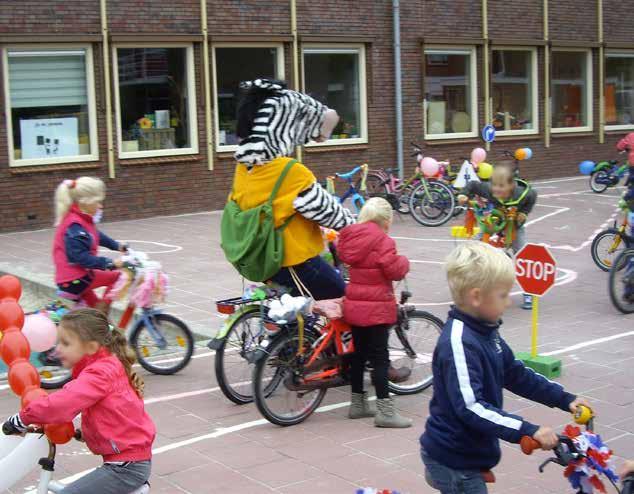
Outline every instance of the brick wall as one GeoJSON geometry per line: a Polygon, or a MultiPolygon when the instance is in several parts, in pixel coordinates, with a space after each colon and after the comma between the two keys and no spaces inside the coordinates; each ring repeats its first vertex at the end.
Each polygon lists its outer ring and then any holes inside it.
{"type": "MultiPolygon", "coordinates": [[[[103,67],[100,42],[93,43],[99,150],[100,160],[87,170],[68,165],[20,170],[8,168],[4,97],[0,98],[0,232],[49,226],[52,221],[52,199],[54,188],[62,179],[87,174],[101,176],[108,184],[107,219],[119,219],[164,214],[174,214],[221,208],[230,185],[234,164],[230,154],[214,154],[214,171],[207,170],[201,44],[195,43],[196,100],[199,154],[182,158],[161,158],[149,160],[116,160],[117,179],[108,179],[104,108],[103,67]]],[[[321,178],[366,162],[372,167],[396,166],[393,59],[392,2],[388,0],[297,0],[299,35],[343,36],[373,41],[366,44],[368,128],[369,144],[363,146],[304,149],[304,162],[321,178]]],[[[422,38],[446,39],[449,44],[457,39],[482,38],[481,0],[402,0],[401,8],[404,138],[405,167],[408,174],[415,166],[409,155],[409,141],[423,142],[423,111],[422,38]]],[[[490,163],[500,159],[502,150],[528,145],[534,149],[534,159],[523,164],[523,172],[530,178],[576,174],[577,163],[583,159],[599,159],[615,156],[614,143],[619,135],[608,135],[604,146],[598,143],[598,56],[594,52],[594,132],[586,135],[553,136],[551,148],[544,148],[543,49],[539,47],[539,137],[500,138],[489,154],[490,163]]],[[[0,3],[0,34],[33,35],[34,42],[40,34],[88,34],[100,32],[99,2],[80,0],[5,0],[0,3]]],[[[200,34],[200,0],[108,0],[109,28],[114,33],[200,34]]],[[[264,9],[258,0],[209,0],[209,35],[289,35],[290,29],[290,0],[268,0],[264,9]]],[[[489,29],[491,39],[542,39],[542,0],[489,1],[489,29]]],[[[597,37],[597,17],[596,0],[552,0],[550,6],[551,39],[558,40],[596,41],[597,37]]],[[[634,42],[634,35],[621,17],[622,4],[613,0],[604,0],[607,42],[634,42]]],[[[480,143],[476,138],[460,141],[426,142],[426,153],[437,158],[457,161],[480,143]]],[[[484,124],[482,51],[482,47],[477,48],[479,128],[484,124]]],[[[292,73],[290,43],[285,43],[285,73],[289,79],[292,73]]],[[[0,96],[4,93],[0,76],[0,96]]]]}

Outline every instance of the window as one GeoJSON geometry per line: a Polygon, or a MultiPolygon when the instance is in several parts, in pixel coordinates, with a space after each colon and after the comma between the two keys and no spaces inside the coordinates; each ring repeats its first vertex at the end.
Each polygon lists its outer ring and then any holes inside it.
{"type": "Polygon", "coordinates": [[[90,46],[73,48],[9,48],[4,51],[4,64],[7,130],[10,166],[20,166],[88,161],[98,159],[92,56],[90,46]]]}
{"type": "Polygon", "coordinates": [[[194,91],[193,51],[191,46],[184,45],[175,47],[155,46],[118,46],[114,48],[118,146],[120,158],[135,158],[198,153],[197,140],[196,109],[194,91]]]}
{"type": "Polygon", "coordinates": [[[340,121],[333,131],[330,139],[324,144],[311,143],[312,146],[363,143],[367,142],[366,101],[365,48],[361,45],[353,47],[303,47],[303,82],[304,90],[307,94],[338,112],[340,121]]]}
{"type": "Polygon", "coordinates": [[[492,50],[492,110],[493,124],[499,135],[520,134],[533,134],[538,132],[537,117],[537,57],[535,49],[505,49],[492,50]]]}
{"type": "Polygon", "coordinates": [[[554,50],[552,54],[551,99],[551,105],[552,132],[588,131],[592,130],[592,76],[591,51],[554,50]]]}
{"type": "Polygon", "coordinates": [[[634,129],[634,52],[629,53],[608,53],[606,57],[605,66],[605,113],[606,129],[615,130],[634,129]]]}
{"type": "Polygon", "coordinates": [[[425,49],[424,102],[424,123],[426,139],[475,137],[477,133],[477,101],[476,60],[475,49],[438,49],[425,49]]]}
{"type": "Polygon", "coordinates": [[[240,141],[236,134],[237,107],[239,99],[239,82],[260,78],[277,79],[284,79],[284,68],[283,51],[281,45],[258,45],[241,44],[237,45],[215,45],[214,50],[215,61],[214,66],[216,110],[216,132],[217,151],[233,151],[240,141]]]}

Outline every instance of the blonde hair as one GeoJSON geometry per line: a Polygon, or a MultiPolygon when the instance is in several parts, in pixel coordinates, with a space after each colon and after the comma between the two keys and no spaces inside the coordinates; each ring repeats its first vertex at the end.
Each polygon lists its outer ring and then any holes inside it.
{"type": "Polygon", "coordinates": [[[500,284],[512,284],[515,279],[515,269],[512,261],[503,251],[483,242],[473,242],[464,242],[453,250],[446,259],[446,270],[448,283],[454,302],[460,304],[464,302],[464,298],[468,291],[474,288],[479,288],[483,291],[487,291],[500,284]]]}
{"type": "Polygon", "coordinates": [[[105,200],[106,187],[103,181],[98,178],[84,176],[74,180],[64,180],[58,186],[55,192],[55,226],[59,225],[69,210],[73,203],[84,204],[91,204],[105,200]]]}
{"type": "Polygon", "coordinates": [[[72,332],[84,342],[96,342],[101,346],[107,348],[110,353],[118,358],[123,366],[131,386],[139,397],[143,397],[144,381],[132,370],[132,366],[136,361],[135,353],[129,347],[125,336],[122,331],[111,326],[106,315],[99,310],[87,308],[70,311],[62,317],[60,324],[64,329],[72,332]]]}
{"type": "Polygon", "coordinates": [[[379,197],[372,197],[364,205],[361,210],[358,217],[358,223],[374,222],[378,224],[392,221],[393,213],[392,207],[388,201],[379,197]]]}
{"type": "Polygon", "coordinates": [[[507,183],[511,183],[514,182],[514,169],[513,165],[507,162],[501,162],[494,167],[492,174],[491,181],[494,178],[498,178],[506,180],[507,183]]]}

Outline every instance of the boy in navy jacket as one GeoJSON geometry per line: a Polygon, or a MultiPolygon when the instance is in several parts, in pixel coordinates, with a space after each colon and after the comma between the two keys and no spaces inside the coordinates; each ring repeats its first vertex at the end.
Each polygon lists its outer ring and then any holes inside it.
{"type": "Polygon", "coordinates": [[[482,242],[469,242],[460,245],[448,256],[446,269],[449,285],[455,304],[437,344],[433,358],[434,393],[430,406],[430,412],[425,431],[421,438],[421,450],[428,483],[443,494],[483,494],[488,491],[481,472],[491,470],[499,461],[501,454],[499,438],[517,444],[525,435],[534,437],[546,450],[557,446],[557,436],[551,428],[538,426],[503,410],[503,388],[507,389],[520,396],[550,406],[573,412],[584,401],[567,392],[558,384],[550,381],[528,368],[515,358],[512,350],[499,334],[500,318],[510,303],[509,295],[515,279],[513,263],[502,251],[482,242]]]}

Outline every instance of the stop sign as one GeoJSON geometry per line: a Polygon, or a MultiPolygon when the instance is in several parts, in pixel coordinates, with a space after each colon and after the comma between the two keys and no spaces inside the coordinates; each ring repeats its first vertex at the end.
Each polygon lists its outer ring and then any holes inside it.
{"type": "Polygon", "coordinates": [[[545,246],[534,244],[526,244],[516,255],[515,262],[516,278],[520,286],[525,293],[538,296],[542,296],[554,285],[556,276],[556,262],[553,256],[545,246]]]}

